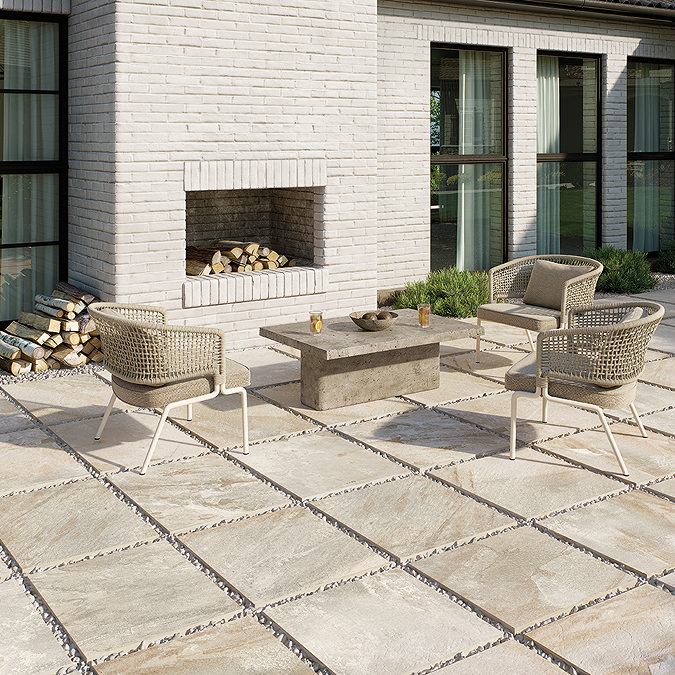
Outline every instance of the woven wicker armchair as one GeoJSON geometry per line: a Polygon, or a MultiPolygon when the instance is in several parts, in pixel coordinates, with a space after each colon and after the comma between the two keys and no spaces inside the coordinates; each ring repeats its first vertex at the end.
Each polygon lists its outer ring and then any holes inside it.
{"type": "MultiPolygon", "coordinates": [[[[490,321],[523,328],[526,332],[532,352],[535,348],[529,331],[540,332],[566,326],[568,313],[575,307],[589,305],[593,302],[597,281],[603,269],[602,264],[595,260],[579,256],[561,255],[536,255],[516,259],[488,270],[489,284],[489,304],[479,306],[477,310],[477,323],[480,327],[481,321],[490,321]],[[541,289],[543,293],[553,293],[554,301],[541,304],[529,302],[527,297],[539,295],[529,284],[537,261],[568,266],[583,266],[589,268],[587,272],[552,284],[550,277],[544,280],[542,284],[549,287],[541,289]],[[509,299],[521,299],[523,303],[497,302],[509,299]]],[[[476,339],[476,361],[480,360],[480,335],[476,339]]]]}
{"type": "Polygon", "coordinates": [[[248,454],[248,431],[246,387],[249,383],[249,371],[244,366],[225,358],[225,335],[223,331],[213,328],[166,326],[166,313],[162,308],[111,303],[94,303],[88,308],[100,332],[104,357],[103,364],[112,376],[113,393],[95,438],[100,439],[116,398],[130,405],[144,408],[161,409],[162,413],[140,472],[145,474],[160,436],[162,427],[172,409],[183,405],[187,406],[188,420],[192,419],[192,404],[213,398],[220,394],[241,394],[243,451],[248,454]]]}
{"type": "Polygon", "coordinates": [[[513,391],[511,409],[510,458],[515,460],[517,403],[519,397],[533,398],[542,397],[542,422],[546,422],[548,400],[588,410],[598,414],[623,475],[629,474],[602,409],[629,408],[643,437],[647,435],[634,404],[638,378],[644,366],[644,359],[648,344],[665,310],[657,303],[642,301],[575,308],[569,314],[569,328],[543,332],[538,335],[536,352],[527,356],[508,370],[505,377],[506,388],[513,391]]]}

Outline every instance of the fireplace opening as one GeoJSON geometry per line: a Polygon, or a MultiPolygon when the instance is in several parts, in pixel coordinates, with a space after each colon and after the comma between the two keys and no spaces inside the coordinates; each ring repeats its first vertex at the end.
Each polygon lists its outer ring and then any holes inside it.
{"type": "Polygon", "coordinates": [[[312,266],[314,262],[315,208],[317,193],[321,188],[311,187],[194,191],[186,192],[186,245],[193,247],[210,247],[223,240],[258,243],[289,259],[295,259],[296,266],[312,266]]]}

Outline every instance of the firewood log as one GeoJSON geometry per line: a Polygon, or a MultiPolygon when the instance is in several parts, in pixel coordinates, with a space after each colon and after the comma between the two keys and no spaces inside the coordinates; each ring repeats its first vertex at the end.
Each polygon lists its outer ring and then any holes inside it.
{"type": "MultiPolygon", "coordinates": [[[[58,282],[55,288],[58,290],[68,294],[82,301],[87,305],[95,301],[96,297],[92,294],[82,289],[80,289],[66,282],[58,282]]],[[[53,297],[56,294],[52,293],[53,297]]]]}
{"type": "Polygon", "coordinates": [[[233,265],[233,271],[236,272],[241,272],[252,271],[252,265],[248,264],[244,265],[235,265],[237,264],[233,265]]]}
{"type": "Polygon", "coordinates": [[[61,320],[60,332],[79,332],[79,323],[75,320],[61,320]]]}
{"type": "Polygon", "coordinates": [[[52,357],[61,362],[62,364],[74,367],[82,365],[82,360],[77,352],[74,351],[70,345],[61,345],[52,351],[52,357]]]}
{"type": "Polygon", "coordinates": [[[58,308],[45,305],[41,303],[35,302],[35,309],[43,315],[51,316],[57,318],[62,318],[65,313],[63,309],[58,308]]]}
{"type": "Polygon", "coordinates": [[[11,335],[3,331],[0,331],[0,339],[4,342],[8,344],[19,348],[26,359],[33,360],[44,358],[45,350],[42,346],[25,339],[11,335]]]}
{"type": "Polygon", "coordinates": [[[277,261],[280,256],[280,254],[273,250],[270,250],[266,257],[267,257],[268,260],[273,261],[277,261]]]}
{"type": "Polygon", "coordinates": [[[281,267],[285,266],[288,262],[288,258],[284,255],[280,255],[277,259],[276,261],[279,267],[281,267]]]}
{"type": "Polygon", "coordinates": [[[63,339],[60,333],[55,333],[57,334],[52,334],[50,338],[43,343],[45,347],[53,348],[57,347],[63,343],[63,339]]]}
{"type": "Polygon", "coordinates": [[[32,365],[32,372],[39,372],[46,371],[50,369],[49,365],[45,359],[40,359],[35,361],[32,365]]]}
{"type": "Polygon", "coordinates": [[[34,299],[36,303],[60,309],[67,312],[74,312],[77,304],[76,302],[56,297],[37,294],[34,299]]]}
{"type": "Polygon", "coordinates": [[[39,344],[44,344],[50,337],[50,333],[37,329],[23,325],[16,321],[14,321],[6,327],[5,331],[15,336],[30,340],[39,344]]]}
{"type": "Polygon", "coordinates": [[[190,259],[186,259],[186,274],[192,276],[196,276],[207,275],[211,273],[212,269],[211,264],[190,259]]]}
{"type": "Polygon", "coordinates": [[[225,269],[225,265],[221,262],[216,262],[218,263],[214,263],[211,267],[212,273],[217,274],[222,273],[225,269]]]}
{"type": "Polygon", "coordinates": [[[57,360],[50,356],[50,357],[46,359],[47,364],[48,364],[50,369],[55,370],[59,370],[62,366],[62,364],[57,360]]]}
{"type": "Polygon", "coordinates": [[[73,318],[78,324],[78,332],[82,334],[90,334],[95,328],[95,322],[88,313],[83,313],[73,318]]]}
{"type": "Polygon", "coordinates": [[[252,268],[254,271],[258,271],[264,269],[264,265],[262,261],[256,261],[252,263],[252,268]]]}
{"type": "Polygon", "coordinates": [[[0,368],[15,376],[30,372],[33,364],[31,362],[20,359],[11,360],[0,357],[0,368]]]}
{"type": "Polygon", "coordinates": [[[221,262],[222,256],[220,249],[215,247],[206,247],[186,246],[186,258],[189,259],[207,263],[210,265],[221,262]]]}
{"type": "Polygon", "coordinates": [[[40,316],[33,313],[21,312],[18,319],[19,323],[44,331],[51,333],[61,332],[61,322],[57,319],[40,316]]]}
{"type": "Polygon", "coordinates": [[[244,253],[251,255],[257,254],[260,246],[259,242],[246,242],[227,240],[220,240],[213,243],[216,246],[222,250],[226,249],[231,251],[239,247],[244,253]]]}
{"type": "Polygon", "coordinates": [[[101,349],[102,344],[100,339],[98,336],[94,336],[90,339],[89,343],[90,343],[97,349],[101,349]]]}
{"type": "Polygon", "coordinates": [[[72,331],[62,331],[61,335],[64,344],[69,345],[79,345],[81,343],[79,333],[72,331]]]}
{"type": "Polygon", "coordinates": [[[244,261],[248,261],[248,254],[245,254],[241,248],[236,247],[230,250],[224,250],[223,255],[232,261],[240,264],[244,261]]]}
{"type": "Polygon", "coordinates": [[[104,357],[103,353],[101,351],[95,349],[87,355],[92,362],[98,363],[102,362],[104,357]]]}
{"type": "Polygon", "coordinates": [[[21,350],[16,346],[5,342],[0,339],[0,357],[10,360],[14,360],[19,358],[21,354],[21,350]]]}
{"type": "Polygon", "coordinates": [[[75,304],[75,305],[72,311],[77,314],[81,312],[86,308],[87,304],[83,301],[69,294],[64,292],[57,289],[54,289],[51,297],[55,298],[62,299],[75,304]]]}

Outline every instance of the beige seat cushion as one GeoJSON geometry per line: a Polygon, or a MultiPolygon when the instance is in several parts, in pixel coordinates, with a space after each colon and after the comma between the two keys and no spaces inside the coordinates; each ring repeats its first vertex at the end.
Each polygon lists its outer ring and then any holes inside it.
{"type": "MultiPolygon", "coordinates": [[[[161,409],[171,403],[208,394],[214,391],[213,376],[206,376],[191,378],[164,385],[154,386],[132,383],[112,376],[112,387],[115,394],[119,399],[128,404],[144,408],[156,408],[161,409]]],[[[226,388],[243,387],[250,385],[250,375],[248,367],[226,358],[226,388]]]]}
{"type": "Polygon", "coordinates": [[[567,265],[544,260],[536,260],[522,301],[528,304],[560,310],[561,306],[563,286],[569,280],[590,272],[592,268],[584,265],[567,265]]]}
{"type": "Polygon", "coordinates": [[[521,304],[499,303],[493,303],[479,306],[477,310],[477,317],[482,320],[497,322],[536,332],[557,329],[560,323],[560,311],[547,308],[521,304]]]}
{"type": "MultiPolygon", "coordinates": [[[[550,395],[574,401],[596,405],[604,409],[619,409],[627,407],[635,398],[637,381],[628,384],[611,387],[602,387],[593,384],[553,377],[549,379],[548,390],[550,395]]],[[[510,368],[505,375],[505,385],[508,390],[517,391],[535,392],[536,386],[536,353],[529,354],[510,368]]]]}

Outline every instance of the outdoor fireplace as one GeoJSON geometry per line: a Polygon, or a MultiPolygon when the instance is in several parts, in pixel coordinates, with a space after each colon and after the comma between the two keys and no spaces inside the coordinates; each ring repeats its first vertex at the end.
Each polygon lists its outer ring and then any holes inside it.
{"type": "Polygon", "coordinates": [[[183,285],[183,307],[191,307],[320,293],[327,287],[328,271],[319,266],[316,253],[323,241],[323,194],[326,177],[326,162],[319,159],[282,159],[278,160],[232,160],[186,163],[184,173],[186,216],[186,245],[193,247],[211,246],[220,241],[256,242],[294,261],[294,267],[214,274],[206,276],[187,277],[183,285]]]}

